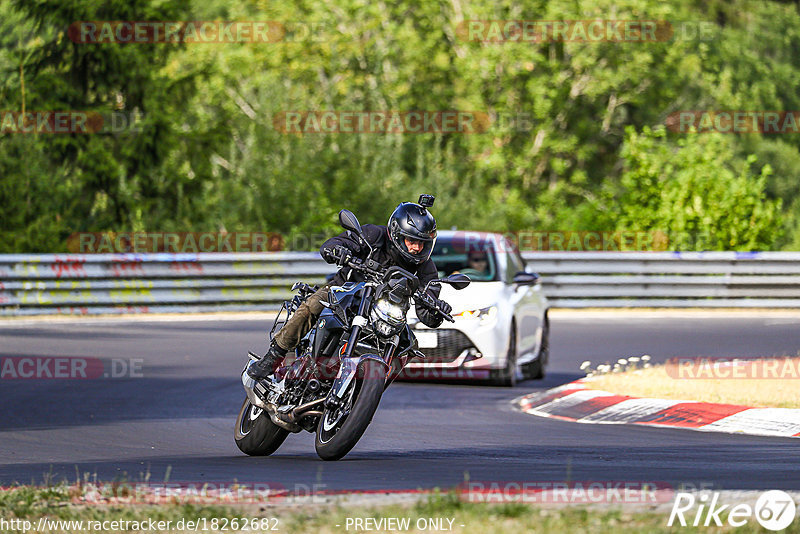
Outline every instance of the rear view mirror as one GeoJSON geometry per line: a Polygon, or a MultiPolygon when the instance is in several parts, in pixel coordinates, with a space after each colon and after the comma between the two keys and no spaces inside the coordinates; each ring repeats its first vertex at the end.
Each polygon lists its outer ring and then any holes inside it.
{"type": "Polygon", "coordinates": [[[339,218],[340,224],[343,228],[355,232],[358,236],[362,235],[362,229],[360,224],[357,218],[351,211],[347,210],[341,210],[339,213],[339,218]]]}
{"type": "Polygon", "coordinates": [[[516,273],[513,278],[513,283],[519,285],[534,285],[538,283],[540,279],[539,275],[535,273],[523,272],[516,273]]]}
{"type": "Polygon", "coordinates": [[[459,273],[455,273],[443,279],[435,279],[428,282],[423,289],[423,293],[427,292],[428,288],[433,284],[444,283],[452,286],[454,289],[459,290],[466,288],[471,283],[471,279],[466,275],[459,273]]]}
{"type": "Polygon", "coordinates": [[[441,281],[450,285],[456,290],[460,290],[465,288],[471,283],[471,279],[465,274],[457,273],[458,274],[453,274],[442,280],[441,281]]]}
{"type": "Polygon", "coordinates": [[[339,212],[339,222],[342,227],[352,232],[357,236],[358,240],[370,250],[370,258],[374,252],[373,248],[364,236],[363,230],[356,216],[350,211],[345,209],[339,212]]]}

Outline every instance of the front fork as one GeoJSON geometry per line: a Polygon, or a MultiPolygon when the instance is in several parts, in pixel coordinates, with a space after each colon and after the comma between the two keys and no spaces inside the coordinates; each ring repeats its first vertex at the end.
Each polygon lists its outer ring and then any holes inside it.
{"type": "Polygon", "coordinates": [[[367,320],[366,315],[371,306],[374,291],[374,287],[367,285],[364,289],[364,295],[360,303],[356,317],[353,319],[351,332],[345,347],[345,352],[341,354],[342,360],[349,358],[353,352],[363,326],[367,324],[367,320]]]}
{"type": "MultiPolygon", "coordinates": [[[[341,361],[339,373],[334,381],[331,391],[326,402],[326,406],[335,406],[341,403],[352,381],[356,376],[360,364],[366,360],[373,360],[378,362],[388,371],[390,367],[389,363],[399,342],[398,336],[386,345],[383,356],[375,354],[365,354],[354,357],[353,354],[363,327],[367,322],[366,315],[372,303],[374,288],[367,285],[364,297],[360,303],[357,316],[353,319],[351,332],[343,352],[340,357],[341,361]]],[[[378,377],[366,377],[370,379],[378,379],[378,377]]]]}

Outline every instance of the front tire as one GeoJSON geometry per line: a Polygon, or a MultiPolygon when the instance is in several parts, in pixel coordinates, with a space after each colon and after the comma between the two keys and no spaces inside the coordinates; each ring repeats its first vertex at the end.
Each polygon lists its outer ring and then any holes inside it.
{"type": "Polygon", "coordinates": [[[353,380],[349,389],[342,407],[338,409],[326,408],[317,428],[315,443],[316,453],[324,460],[338,460],[345,456],[358,442],[369,425],[378,406],[384,389],[385,367],[378,362],[373,360],[366,360],[360,366],[356,376],[353,380]]]}
{"type": "Polygon", "coordinates": [[[516,385],[517,381],[516,369],[517,359],[517,345],[516,326],[513,322],[510,327],[509,340],[509,347],[507,352],[506,363],[504,368],[492,372],[493,375],[490,380],[491,384],[500,387],[512,387],[516,385]]]}
{"type": "Polygon", "coordinates": [[[536,359],[524,365],[523,366],[523,372],[526,377],[532,379],[543,379],[545,375],[545,371],[549,358],[549,321],[546,316],[542,331],[542,336],[538,355],[536,359]]]}
{"type": "Polygon", "coordinates": [[[234,436],[237,447],[246,454],[252,456],[265,456],[274,453],[288,436],[289,432],[275,425],[265,411],[251,404],[246,397],[237,418],[234,436]]]}

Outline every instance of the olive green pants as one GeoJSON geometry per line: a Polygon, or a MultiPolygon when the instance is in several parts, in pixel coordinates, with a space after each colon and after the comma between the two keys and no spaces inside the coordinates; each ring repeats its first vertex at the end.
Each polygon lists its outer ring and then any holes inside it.
{"type": "Polygon", "coordinates": [[[330,285],[325,285],[307,298],[299,307],[279,331],[275,334],[274,339],[278,346],[288,351],[294,349],[305,334],[309,332],[324,308],[320,301],[324,300],[327,301],[329,296],[329,289],[330,285]]]}

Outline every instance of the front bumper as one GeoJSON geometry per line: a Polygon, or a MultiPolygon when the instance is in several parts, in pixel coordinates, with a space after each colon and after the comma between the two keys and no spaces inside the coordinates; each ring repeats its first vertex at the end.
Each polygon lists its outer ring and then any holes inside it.
{"type": "Polygon", "coordinates": [[[500,322],[482,323],[480,319],[467,319],[457,318],[455,323],[450,323],[437,329],[430,329],[419,323],[413,325],[415,333],[436,334],[436,347],[426,347],[420,342],[420,351],[427,355],[425,360],[415,360],[407,365],[406,369],[437,369],[446,370],[465,369],[486,371],[487,377],[489,369],[498,369],[505,366],[505,357],[508,347],[508,334],[507,329],[502,328],[500,322]]]}

